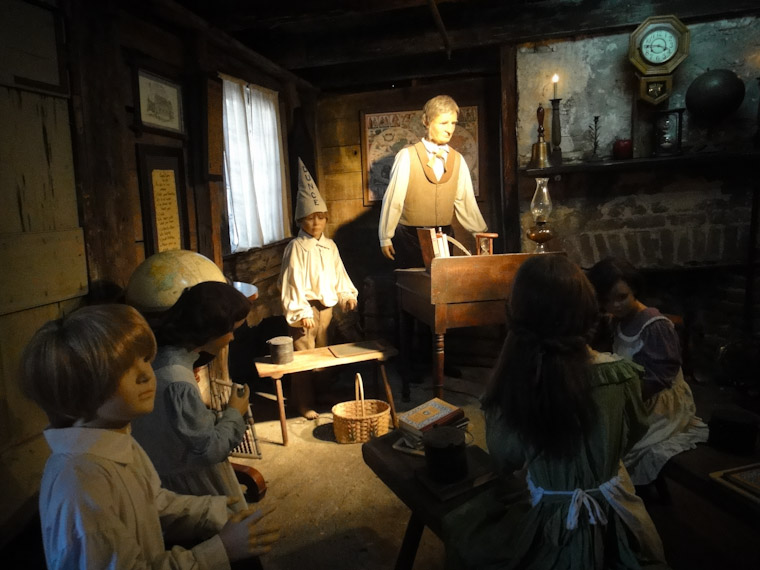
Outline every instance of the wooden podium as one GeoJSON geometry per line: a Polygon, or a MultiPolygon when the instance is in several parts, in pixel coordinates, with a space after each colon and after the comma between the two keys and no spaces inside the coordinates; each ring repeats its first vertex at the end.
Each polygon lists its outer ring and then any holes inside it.
{"type": "MultiPolygon", "coordinates": [[[[506,303],[514,277],[520,265],[527,259],[538,254],[520,253],[473,256],[460,256],[432,259],[429,270],[424,268],[402,269],[395,270],[398,300],[401,354],[408,371],[410,362],[412,316],[429,325],[433,333],[433,357],[432,372],[435,397],[443,397],[444,337],[446,330],[452,328],[501,324],[506,323],[506,303]]],[[[406,401],[409,397],[409,374],[405,372],[403,376],[403,389],[402,396],[406,401]]]]}

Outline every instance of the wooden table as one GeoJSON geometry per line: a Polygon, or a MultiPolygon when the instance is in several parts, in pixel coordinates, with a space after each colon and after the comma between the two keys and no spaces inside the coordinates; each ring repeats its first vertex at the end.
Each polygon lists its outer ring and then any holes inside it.
{"type": "Polygon", "coordinates": [[[433,332],[433,359],[432,368],[434,395],[442,399],[444,368],[444,336],[447,329],[463,327],[502,324],[506,322],[506,303],[514,277],[520,265],[535,254],[500,254],[479,256],[462,256],[433,259],[429,270],[421,268],[395,270],[397,289],[402,358],[404,363],[402,396],[406,402],[409,397],[409,382],[411,334],[412,324],[410,315],[429,325],[433,332]]]}
{"type": "MultiPolygon", "coordinates": [[[[411,570],[425,525],[440,537],[442,529],[442,521],[445,515],[475,496],[491,488],[502,480],[491,481],[446,501],[441,501],[417,479],[415,472],[425,466],[425,457],[411,455],[392,449],[393,444],[401,437],[400,431],[396,430],[386,435],[363,444],[362,451],[364,461],[388,488],[396,494],[411,510],[411,514],[395,566],[396,570],[411,570]]],[[[468,458],[479,454],[481,460],[490,461],[487,453],[477,446],[467,446],[468,458]]]]}
{"type": "Polygon", "coordinates": [[[270,377],[274,379],[283,441],[283,445],[288,445],[288,437],[282,383],[282,378],[288,374],[361,362],[372,361],[378,361],[380,370],[386,387],[386,395],[393,412],[394,408],[392,395],[389,388],[383,362],[398,354],[398,350],[382,339],[356,343],[349,343],[302,351],[295,351],[293,361],[286,364],[273,364],[270,356],[255,359],[256,370],[261,378],[270,377]]]}

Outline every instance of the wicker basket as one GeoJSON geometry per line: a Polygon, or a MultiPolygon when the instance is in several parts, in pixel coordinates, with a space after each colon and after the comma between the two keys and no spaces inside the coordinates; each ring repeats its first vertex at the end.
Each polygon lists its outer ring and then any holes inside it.
{"type": "Polygon", "coordinates": [[[333,419],[333,428],[336,439],[339,443],[360,443],[368,441],[373,437],[384,435],[389,432],[390,407],[388,403],[380,400],[365,400],[361,375],[357,373],[355,381],[356,400],[340,403],[332,407],[333,419]]]}

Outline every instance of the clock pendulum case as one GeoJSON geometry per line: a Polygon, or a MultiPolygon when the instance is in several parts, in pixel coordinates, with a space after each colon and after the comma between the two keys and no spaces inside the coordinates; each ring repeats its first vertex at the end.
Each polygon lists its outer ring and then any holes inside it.
{"type": "Polygon", "coordinates": [[[672,92],[672,72],[688,55],[690,38],[688,29],[675,15],[648,17],[630,36],[628,58],[638,71],[639,85],[639,98],[652,104],[657,104],[667,99],[672,92]]]}

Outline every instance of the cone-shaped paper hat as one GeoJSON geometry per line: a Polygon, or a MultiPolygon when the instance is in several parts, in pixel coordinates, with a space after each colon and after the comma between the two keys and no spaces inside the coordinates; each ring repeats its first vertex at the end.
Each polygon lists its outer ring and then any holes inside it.
{"type": "Polygon", "coordinates": [[[297,221],[308,216],[313,213],[318,212],[327,212],[327,208],[323,199],[311,175],[299,157],[298,161],[299,173],[297,201],[295,212],[295,220],[297,221]]]}

